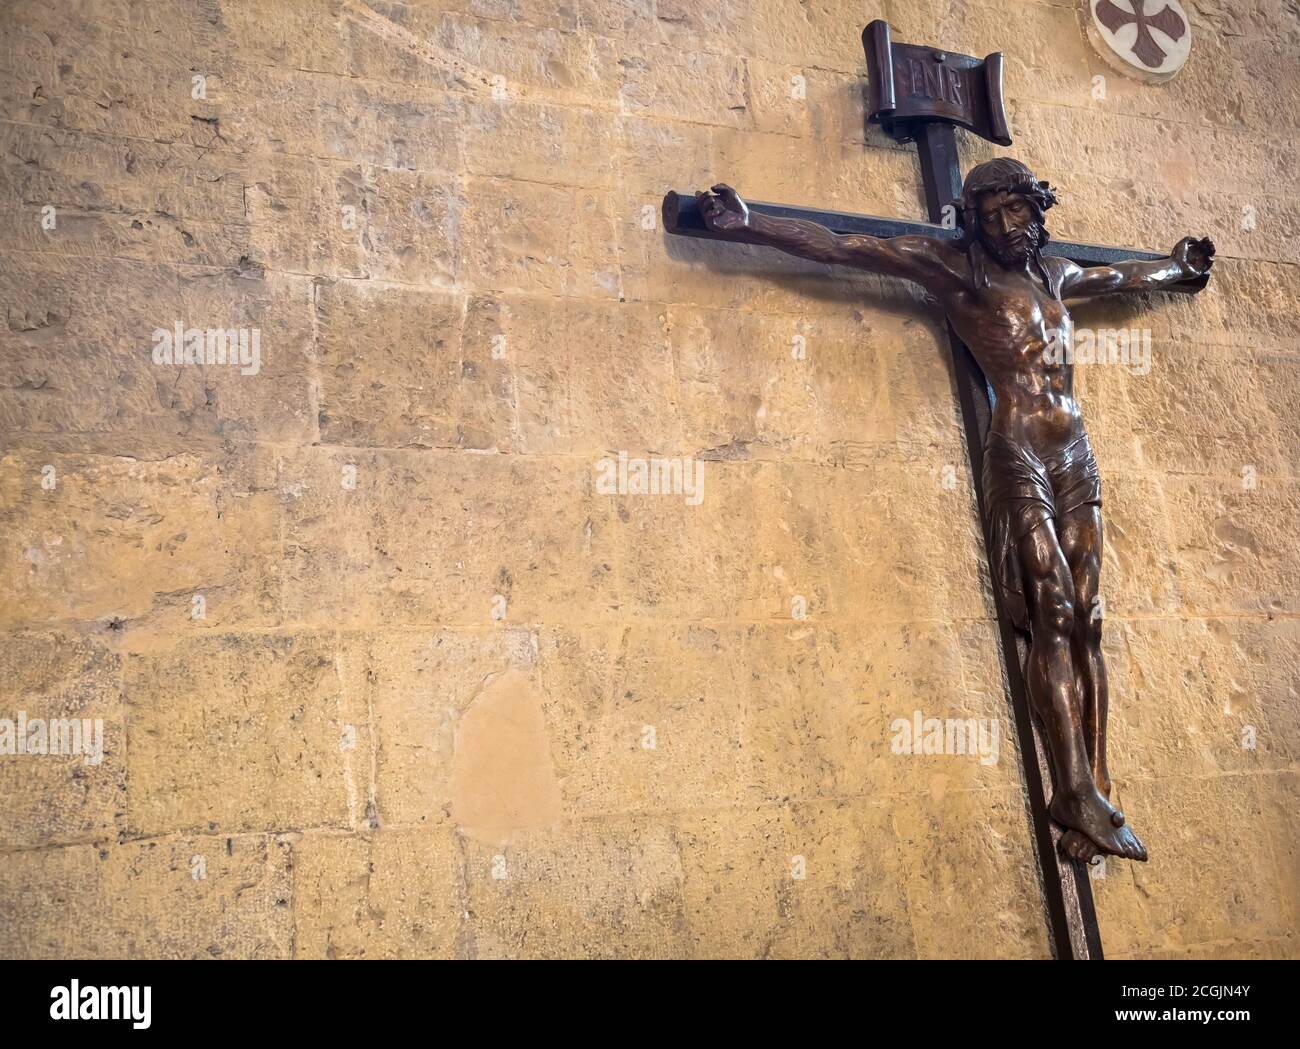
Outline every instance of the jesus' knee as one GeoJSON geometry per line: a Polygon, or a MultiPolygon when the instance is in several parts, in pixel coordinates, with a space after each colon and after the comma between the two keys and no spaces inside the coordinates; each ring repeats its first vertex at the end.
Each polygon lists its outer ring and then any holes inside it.
{"type": "Polygon", "coordinates": [[[1099,597],[1094,596],[1090,601],[1076,601],[1074,632],[1076,640],[1088,648],[1100,647],[1102,634],[1102,605],[1099,597]]]}
{"type": "Polygon", "coordinates": [[[1034,639],[1049,644],[1068,640],[1076,627],[1076,608],[1072,589],[1067,580],[1053,578],[1041,582],[1036,589],[1033,628],[1034,639]]]}

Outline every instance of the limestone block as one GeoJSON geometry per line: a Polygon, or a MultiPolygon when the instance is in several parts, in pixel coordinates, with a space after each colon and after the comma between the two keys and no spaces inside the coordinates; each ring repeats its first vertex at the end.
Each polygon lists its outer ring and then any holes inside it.
{"type": "Polygon", "coordinates": [[[184,170],[196,154],[187,147],[141,147],[142,158],[125,149],[104,148],[108,140],[4,125],[11,133],[11,149],[25,160],[23,168],[11,167],[0,191],[11,204],[0,224],[0,244],[7,253],[47,253],[69,256],[109,257],[154,262],[233,267],[251,251],[238,174],[229,173],[211,181],[224,183],[226,189],[206,194],[195,191],[192,209],[179,203],[194,183],[184,170]],[[165,170],[173,160],[178,171],[150,190],[138,170],[165,170]],[[191,211],[192,218],[167,210],[175,206],[179,212],[191,211]],[[18,132],[32,133],[26,140],[18,132]]]}
{"type": "Polygon", "coordinates": [[[345,0],[325,0],[324,4],[311,0],[286,0],[277,4],[273,14],[255,0],[227,0],[220,5],[221,14],[219,28],[221,42],[229,52],[247,61],[297,70],[345,75],[349,72],[348,53],[345,47],[346,29],[352,22],[346,16],[347,6],[345,0]]]}
{"type": "Polygon", "coordinates": [[[366,239],[371,220],[371,187],[364,169],[354,165],[326,163],[298,156],[256,155],[249,159],[243,194],[252,256],[270,269],[292,273],[347,277],[366,277],[366,239]]]}
{"type": "Polygon", "coordinates": [[[493,77],[504,77],[507,96],[569,104],[593,104],[612,111],[618,110],[618,90],[622,80],[623,48],[611,40],[582,32],[566,33],[565,16],[547,18],[548,29],[517,21],[451,15],[443,20],[437,40],[439,46],[474,73],[486,76],[491,84],[493,77]]]}
{"type": "Polygon", "coordinates": [[[510,446],[510,387],[508,375],[485,355],[481,368],[464,360],[459,347],[464,301],[449,292],[345,280],[320,285],[317,303],[318,356],[322,372],[320,402],[322,439],[331,445],[458,447],[485,449],[510,446]]]}
{"type": "Polygon", "coordinates": [[[1127,953],[1107,952],[1106,959],[1114,960],[1154,959],[1193,960],[1268,960],[1296,958],[1294,939],[1290,934],[1279,937],[1245,941],[1237,939],[1198,943],[1190,946],[1158,949],[1140,948],[1127,953]]]}
{"type": "Polygon", "coordinates": [[[339,160],[385,167],[448,173],[457,169],[459,153],[455,99],[445,90],[256,65],[234,59],[226,67],[225,80],[210,104],[226,149],[258,153],[269,152],[339,160]]]}
{"type": "Polygon", "coordinates": [[[58,96],[59,64],[53,41],[36,26],[22,22],[10,16],[0,26],[0,45],[6,60],[0,64],[0,114],[5,120],[53,126],[62,117],[63,105],[58,96]]]}
{"type": "MultiPolygon", "coordinates": [[[[1135,435],[1148,467],[1172,474],[1242,475],[1248,465],[1256,475],[1276,476],[1287,471],[1291,456],[1272,426],[1274,389],[1264,381],[1253,354],[1241,347],[1201,346],[1152,340],[1150,373],[1131,376],[1126,385],[1138,421],[1135,435]]],[[[1112,371],[1125,365],[1107,365],[1112,371]]]]}
{"type": "Polygon", "coordinates": [[[621,102],[629,113],[736,127],[749,127],[752,121],[748,108],[744,66],[740,60],[732,56],[680,50],[674,47],[650,45],[620,59],[622,73],[621,102]]]}
{"type": "Polygon", "coordinates": [[[1102,466],[1103,559],[1100,580],[1100,592],[1104,605],[1104,615],[1113,619],[1171,613],[1178,605],[1178,587],[1186,569],[1176,553],[1167,489],[1171,479],[1139,476],[1107,469],[1102,466]]]}
{"type": "Polygon", "coordinates": [[[456,955],[461,920],[460,855],[449,832],[385,831],[363,836],[305,832],[293,844],[295,957],[338,959],[371,958],[448,958],[456,955]]]}
{"type": "MultiPolygon", "coordinates": [[[[1078,242],[1141,247],[1145,250],[1169,252],[1183,235],[1208,236],[1214,241],[1222,265],[1231,266],[1234,259],[1295,259],[1295,239],[1300,222],[1284,194],[1278,194],[1276,186],[1245,191],[1233,183],[1200,183],[1173,193],[1158,183],[1123,177],[1081,178],[1067,173],[1057,188],[1059,201],[1047,218],[1053,236],[1078,242]]],[[[1124,309],[1119,303],[1149,303],[1166,313],[1165,305],[1185,301],[1183,296],[1160,293],[1139,298],[1103,299],[1096,304],[1099,310],[1124,309]]]]}
{"type": "Polygon", "coordinates": [[[466,312],[463,353],[466,367],[484,376],[505,370],[510,391],[510,443],[529,454],[583,454],[592,464],[610,454],[681,456],[691,451],[680,421],[681,380],[670,351],[667,314],[660,305],[510,294],[487,294],[471,299],[466,312]]]}
{"type": "Polygon", "coordinates": [[[750,109],[756,131],[795,136],[807,140],[808,152],[835,159],[842,151],[830,148],[831,144],[864,143],[868,105],[866,80],[859,74],[825,70],[800,64],[784,65],[750,58],[746,63],[748,76],[750,109]]]}
{"type": "Polygon", "coordinates": [[[742,733],[752,795],[764,800],[871,797],[878,800],[928,795],[940,802],[952,792],[1009,788],[1018,782],[1016,739],[1002,688],[1001,673],[990,624],[971,624],[961,628],[853,623],[754,626],[749,628],[743,653],[749,670],[742,733]],[[929,718],[944,722],[939,752],[925,744],[929,718]],[[948,720],[960,721],[961,737],[947,733],[948,720]],[[923,735],[913,732],[919,722],[923,735]]]}
{"type": "Polygon", "coordinates": [[[345,826],[349,812],[344,767],[340,684],[330,637],[302,633],[290,636],[270,634],[224,634],[179,643],[169,650],[146,653],[127,662],[124,685],[129,711],[128,825],[133,833],[271,831],[345,826]]]}
{"type": "MultiPolygon", "coordinates": [[[[743,52],[771,61],[805,62],[829,69],[843,71],[861,71],[865,61],[860,38],[861,30],[874,18],[895,18],[894,13],[878,0],[872,0],[853,9],[851,20],[846,18],[842,5],[825,0],[808,4],[792,0],[758,0],[753,3],[735,0],[726,5],[733,13],[735,29],[730,36],[743,42],[743,52]]],[[[674,8],[681,10],[691,5],[681,0],[674,0],[674,8]]]]}
{"type": "Polygon", "coordinates": [[[46,232],[42,224],[45,218],[44,205],[15,207],[0,219],[0,251],[27,255],[49,251],[68,256],[110,257],[152,262],[213,266],[230,265],[250,253],[247,227],[236,225],[227,226],[193,223],[180,224],[174,220],[147,213],[108,214],[101,212],[84,213],[69,208],[55,214],[57,229],[46,232]]]}
{"type": "Polygon", "coordinates": [[[824,315],[812,305],[796,315],[767,316],[734,310],[702,310],[673,306],[668,312],[676,373],[685,381],[682,397],[689,443],[700,448],[744,444],[751,458],[794,458],[836,463],[862,463],[882,449],[927,463],[936,475],[946,477],[945,466],[965,471],[962,431],[951,391],[949,354],[936,326],[876,313],[863,304],[846,317],[824,315]]]}
{"type": "Polygon", "coordinates": [[[643,819],[594,821],[529,834],[517,843],[500,847],[468,841],[463,845],[468,920],[466,954],[475,958],[631,957],[636,958],[675,958],[685,956],[691,947],[683,898],[684,867],[675,830],[661,821],[643,819]]]}
{"type": "Polygon", "coordinates": [[[687,49],[720,52],[745,50],[738,45],[743,24],[744,7],[727,0],[705,6],[667,0],[650,3],[645,0],[584,0],[581,19],[593,32],[638,41],[644,41],[687,49]]]}
{"type": "Polygon", "coordinates": [[[988,615],[982,582],[983,546],[972,488],[964,472],[955,470],[951,485],[941,469],[917,470],[914,465],[887,458],[846,469],[818,469],[815,480],[805,481],[809,499],[819,504],[819,551],[830,571],[829,606],[840,614],[882,622],[898,622],[926,618],[939,601],[957,618],[983,618],[988,615]],[[918,551],[932,551],[934,556],[918,556],[918,551]]]}
{"type": "Polygon", "coordinates": [[[666,311],[675,373],[681,380],[681,398],[690,447],[701,449],[743,445],[752,458],[795,457],[827,461],[840,450],[884,445],[896,436],[896,420],[887,401],[894,387],[886,381],[885,367],[896,333],[869,325],[864,312],[856,322],[821,317],[811,310],[803,315],[781,317],[736,310],[704,310],[673,306],[666,311]]]}
{"type": "Polygon", "coordinates": [[[1110,766],[1121,785],[1137,779],[1160,780],[1173,768],[1187,775],[1247,774],[1287,768],[1300,748],[1300,724],[1294,707],[1297,688],[1294,656],[1297,632],[1294,620],[1273,619],[1219,618],[1200,620],[1139,620],[1107,623],[1104,635],[1110,696],[1110,766]]]}
{"type": "MultiPolygon", "coordinates": [[[[451,0],[447,2],[443,1],[440,5],[490,21],[504,21],[539,27],[549,27],[564,32],[570,32],[580,28],[591,31],[582,16],[587,10],[582,3],[576,4],[568,0],[451,0]]],[[[616,5],[621,0],[612,0],[616,5]]]]}
{"type": "Polygon", "coordinates": [[[56,209],[87,213],[142,214],[184,225],[234,226],[246,222],[243,197],[245,164],[234,157],[218,171],[213,172],[210,158],[202,151],[186,145],[146,141],[129,141],[114,137],[14,123],[0,123],[0,142],[15,162],[0,170],[0,191],[6,200],[31,206],[55,205],[56,209]]]}
{"type": "MultiPolygon", "coordinates": [[[[0,638],[0,675],[6,684],[2,717],[16,722],[21,712],[26,720],[59,721],[60,739],[69,719],[81,721],[80,729],[66,726],[73,734],[59,752],[0,755],[0,791],[7,801],[0,816],[0,849],[28,849],[54,844],[110,840],[122,829],[126,783],[125,721],[121,693],[121,657],[100,640],[84,634],[10,633],[0,638]]],[[[47,736],[42,751],[53,741],[47,736]]]]}
{"type": "Polygon", "coordinates": [[[58,5],[23,4],[18,10],[6,10],[4,29],[6,50],[15,60],[4,62],[7,76],[0,83],[2,112],[11,120],[154,141],[181,142],[210,148],[216,141],[210,102],[194,97],[196,75],[206,76],[209,99],[222,81],[221,67],[195,68],[196,41],[189,29],[172,25],[159,32],[141,31],[122,22],[85,17],[58,5]]]}
{"type": "Polygon", "coordinates": [[[1285,0],[1247,0],[1237,3],[1226,0],[1208,0],[1197,5],[1197,13],[1213,32],[1226,36],[1240,36],[1248,38],[1248,42],[1254,43],[1262,39],[1269,39],[1292,45],[1300,43],[1300,29],[1288,15],[1285,0]]]}
{"type": "Polygon", "coordinates": [[[1173,396],[1164,389],[1178,388],[1181,383],[1176,362],[1181,349],[1151,334],[1150,369],[1143,374],[1141,339],[1150,319],[1132,299],[1111,297],[1072,310],[1076,329],[1106,330],[1130,333],[1137,328],[1138,354],[1110,363],[1081,364],[1077,357],[1074,372],[1074,396],[1082,409],[1089,438],[1105,477],[1136,474],[1146,469],[1145,439],[1149,431],[1135,405],[1135,400],[1173,396]]]}
{"type": "Polygon", "coordinates": [[[616,147],[621,135],[621,117],[608,111],[477,96],[462,103],[461,147],[465,172],[476,176],[572,186],[589,189],[612,188],[619,176],[616,147]]]}
{"type": "Polygon", "coordinates": [[[202,439],[290,439],[303,435],[315,420],[309,409],[310,288],[302,279],[278,277],[255,269],[178,269],[111,260],[86,260],[46,255],[25,257],[5,267],[0,283],[9,304],[6,329],[0,331],[0,372],[4,377],[0,408],[0,431],[34,436],[64,432],[86,434],[91,447],[117,454],[140,454],[148,447],[173,450],[202,439]],[[173,343],[178,322],[184,331],[243,332],[247,363],[180,364],[153,361],[160,330],[173,343]],[[151,446],[136,439],[147,436],[157,442],[151,446]],[[254,331],[257,335],[257,355],[252,354],[254,331]]]}
{"type": "Polygon", "coordinates": [[[1297,583],[1296,543],[1293,530],[1300,490],[1292,481],[1263,481],[1251,489],[1240,475],[1222,478],[1172,477],[1165,482],[1174,557],[1178,566],[1178,591],[1183,608],[1202,613],[1244,612],[1295,614],[1300,598],[1297,583]]]}
{"type": "Polygon", "coordinates": [[[7,853],[0,869],[0,955],[30,958],[288,958],[293,937],[291,904],[292,878],[289,842],[262,836],[197,836],[7,853]]]}
{"type": "Polygon", "coordinates": [[[1266,781],[1262,780],[1261,798],[1264,816],[1271,838],[1272,852],[1285,909],[1282,916],[1285,924],[1280,923],[1279,937],[1283,942],[1278,945],[1282,956],[1294,958],[1298,953],[1295,932],[1296,921],[1300,916],[1300,905],[1297,901],[1296,887],[1300,884],[1300,849],[1297,849],[1295,828],[1300,777],[1293,771],[1284,771],[1266,781]]]}
{"type": "MultiPolygon", "coordinates": [[[[657,31],[655,0],[578,0],[575,6],[579,26],[586,31],[599,36],[618,38],[645,38],[647,33],[657,31]]],[[[494,4],[498,0],[486,0],[494,4]]]]}
{"type": "Polygon", "coordinates": [[[367,236],[363,239],[366,249],[366,270],[372,278],[425,286],[449,286],[455,282],[458,225],[463,199],[437,175],[380,168],[367,171],[367,236]]]}
{"type": "Polygon", "coordinates": [[[259,467],[247,460],[184,454],[152,460],[23,452],[0,459],[5,525],[0,534],[7,593],[0,619],[7,628],[81,621],[98,631],[110,630],[131,646],[232,624],[246,627],[274,623],[277,617],[279,524],[275,499],[259,490],[259,467]]]}
{"type": "MultiPolygon", "coordinates": [[[[573,416],[569,386],[573,379],[571,323],[581,323],[608,342],[608,352],[617,352],[627,344],[609,337],[624,316],[618,306],[586,299],[569,301],[543,295],[485,294],[466,301],[459,331],[461,382],[470,384],[473,394],[460,411],[460,419],[473,419],[488,411],[491,425],[456,429],[457,439],[471,438],[478,446],[529,453],[567,453],[573,446],[573,416]]],[[[635,361],[635,347],[628,346],[635,361]]]]}
{"type": "Polygon", "coordinates": [[[959,791],[936,798],[918,795],[901,798],[891,804],[890,820],[898,839],[917,955],[923,958],[1049,958],[1050,954],[1036,866],[1027,838],[1029,822],[1022,793],[1018,787],[1007,790],[959,791]],[[981,899],[979,907],[970,905],[975,896],[981,899]]]}
{"type": "Polygon", "coordinates": [[[594,625],[581,630],[550,626],[539,631],[539,658],[552,751],[567,818],[626,815],[639,819],[737,803],[753,793],[745,724],[752,701],[747,644],[743,627],[696,623],[661,628],[648,625],[594,625]]]}
{"type": "Polygon", "coordinates": [[[1008,103],[1016,157],[1029,165],[1037,175],[1068,190],[1072,181],[1103,176],[1159,185],[1169,196],[1177,197],[1203,186],[1229,186],[1242,195],[1273,192],[1294,166],[1296,145],[1284,135],[1259,134],[1238,125],[1228,130],[1180,121],[1139,120],[1109,111],[1052,105],[1037,100],[1021,99],[1008,103]],[[1110,148],[1105,143],[1124,143],[1123,148],[1110,148]]]}
{"type": "Polygon", "coordinates": [[[891,830],[888,806],[873,800],[829,800],[803,805],[750,807],[737,811],[700,813],[684,821],[677,833],[684,873],[683,891],[693,956],[709,958],[771,958],[828,957],[914,958],[917,952],[905,890],[905,872],[898,842],[891,830]]]}
{"type": "Polygon", "coordinates": [[[714,133],[714,180],[732,185],[741,195],[754,199],[855,213],[926,219],[925,211],[917,191],[919,173],[912,153],[873,142],[866,150],[851,141],[829,141],[811,150],[807,141],[786,135],[722,129],[714,133]]]}
{"type": "Polygon", "coordinates": [[[518,182],[469,179],[466,188],[466,204],[459,223],[460,255],[457,271],[461,281],[479,290],[544,292],[553,295],[608,298],[619,297],[620,281],[616,256],[611,248],[616,217],[615,201],[606,193],[518,182]]]}
{"type": "Polygon", "coordinates": [[[282,485],[285,524],[284,611],[294,621],[334,626],[532,623],[557,615],[582,622],[609,612],[616,600],[609,530],[610,505],[592,495],[593,469],[586,461],[437,453],[320,451],[302,454],[285,463],[282,485]]]}
{"type": "Polygon", "coordinates": [[[504,17],[502,9],[484,9],[483,5],[456,5],[460,10],[436,9],[441,6],[385,4],[374,7],[348,3],[349,31],[349,67],[353,75],[377,77],[404,84],[450,83],[456,90],[485,97],[492,94],[538,102],[593,103],[609,109],[616,109],[619,52],[612,40],[573,31],[575,9],[540,5],[520,18],[504,17]]]}
{"type": "Polygon", "coordinates": [[[660,207],[664,193],[670,188],[683,192],[707,188],[725,175],[716,169],[713,159],[713,142],[718,130],[709,126],[651,117],[627,115],[619,120],[618,159],[618,174],[623,187],[630,192],[639,194],[654,220],[654,229],[659,228],[660,207]]]}
{"type": "MultiPolygon", "coordinates": [[[[1275,396],[1269,398],[1263,420],[1269,425],[1281,447],[1283,455],[1278,468],[1283,475],[1293,478],[1300,472],[1300,419],[1287,407],[1286,399],[1275,396]]],[[[1300,355],[1262,351],[1254,356],[1261,388],[1275,392],[1290,389],[1290,385],[1300,379],[1300,355]]]]}
{"type": "Polygon", "coordinates": [[[613,504],[609,536],[613,545],[618,583],[618,605],[624,615],[639,619],[668,620],[787,619],[798,597],[810,617],[824,616],[834,608],[830,596],[833,552],[823,505],[835,497],[801,471],[732,459],[725,448],[709,459],[693,461],[693,477],[699,479],[698,496],[685,494],[597,496],[613,504]]]}
{"type": "Polygon", "coordinates": [[[1167,308],[1169,330],[1175,338],[1226,346],[1234,350],[1275,350],[1295,353],[1300,326],[1287,307],[1295,293],[1296,281],[1291,271],[1296,268],[1290,265],[1225,258],[1214,267],[1214,280],[1217,284],[1213,294],[1176,298],[1167,308]]]}

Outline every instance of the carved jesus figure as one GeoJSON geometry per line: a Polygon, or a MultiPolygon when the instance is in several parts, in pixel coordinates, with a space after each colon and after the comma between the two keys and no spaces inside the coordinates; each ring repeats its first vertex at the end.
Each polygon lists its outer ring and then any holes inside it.
{"type": "Polygon", "coordinates": [[[1216,250],[1209,239],[1182,238],[1167,259],[1085,268],[1041,251],[1048,238],[1044,218],[1056,198],[1051,188],[1016,159],[998,158],[972,168],[955,203],[962,236],[954,242],[920,235],[886,238],[838,234],[812,221],[754,215],[733,189],[723,184],[696,195],[707,226],[730,237],[821,262],[855,267],[915,281],[936,299],[982,369],[996,397],[981,478],[990,522],[993,575],[1004,609],[1031,640],[1026,677],[1033,707],[1044,725],[1057,780],[1050,808],[1053,819],[1066,828],[1060,847],[1074,859],[1090,863],[1101,853],[1145,862],[1147,850],[1109,798],[1112,786],[1106,763],[1107,682],[1101,646],[1099,576],[1102,554],[1101,490],[1097,466],[1072,385],[1072,321],[1065,301],[1118,292],[1155,290],[1209,272],[1216,250]]]}

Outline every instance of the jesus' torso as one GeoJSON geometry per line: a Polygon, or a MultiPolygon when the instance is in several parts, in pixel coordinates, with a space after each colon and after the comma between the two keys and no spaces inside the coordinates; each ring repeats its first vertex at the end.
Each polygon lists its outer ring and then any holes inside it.
{"type": "Polygon", "coordinates": [[[970,284],[938,292],[939,300],[957,334],[967,344],[997,396],[991,429],[1033,449],[1041,458],[1061,451],[1084,432],[1083,418],[1073,395],[1073,324],[1066,306],[1040,280],[1022,271],[1009,271],[991,263],[987,268],[988,286],[976,292],[970,284]]]}

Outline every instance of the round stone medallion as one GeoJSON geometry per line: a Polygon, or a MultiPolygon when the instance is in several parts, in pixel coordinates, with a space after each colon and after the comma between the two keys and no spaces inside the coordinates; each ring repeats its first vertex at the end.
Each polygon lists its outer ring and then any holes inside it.
{"type": "Polygon", "coordinates": [[[1108,62],[1123,72],[1145,79],[1163,80],[1174,75],[1186,61],[1191,49],[1191,24],[1180,0],[1089,0],[1091,19],[1089,38],[1108,62]]]}

